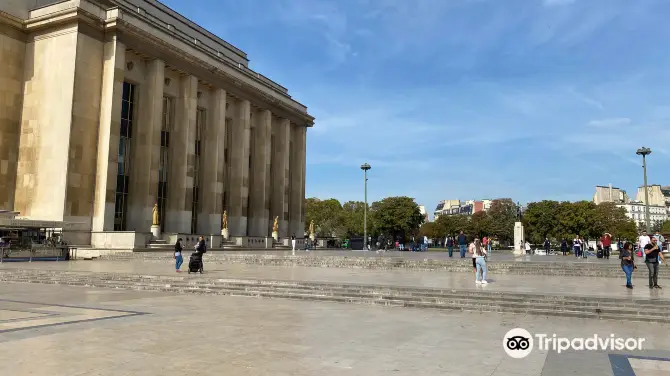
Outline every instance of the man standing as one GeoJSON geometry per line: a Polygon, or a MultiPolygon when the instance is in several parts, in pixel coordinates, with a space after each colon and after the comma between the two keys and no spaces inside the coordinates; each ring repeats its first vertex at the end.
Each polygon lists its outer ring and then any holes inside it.
{"type": "Polygon", "coordinates": [[[658,284],[658,269],[660,260],[665,261],[665,259],[658,246],[656,238],[652,238],[649,244],[645,245],[644,249],[645,259],[645,263],[649,271],[649,288],[655,288],[659,289],[661,288],[658,284]]]}
{"type": "Polygon", "coordinates": [[[451,258],[453,254],[454,242],[454,240],[452,236],[449,236],[446,241],[446,245],[448,252],[449,257],[451,258]]]}
{"type": "Polygon", "coordinates": [[[464,234],[463,231],[460,231],[459,236],[458,234],[457,240],[459,247],[461,258],[465,258],[465,256],[467,248],[467,238],[464,234]]]}
{"type": "Polygon", "coordinates": [[[292,253],[292,255],[295,255],[296,242],[296,238],[294,233],[291,237],[292,253]]]}
{"type": "Polygon", "coordinates": [[[611,252],[611,250],[612,237],[609,233],[605,233],[601,238],[601,242],[603,249],[603,258],[608,260],[611,252]]]}
{"type": "Polygon", "coordinates": [[[427,251],[428,245],[428,237],[425,235],[424,234],[423,241],[423,247],[422,251],[427,251]]]}

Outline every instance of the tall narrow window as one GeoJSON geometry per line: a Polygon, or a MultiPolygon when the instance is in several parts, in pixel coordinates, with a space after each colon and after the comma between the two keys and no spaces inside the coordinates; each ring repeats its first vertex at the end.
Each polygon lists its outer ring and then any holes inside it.
{"type": "Polygon", "coordinates": [[[161,227],[161,231],[165,230],[168,185],[169,167],[169,158],[170,132],[172,128],[174,116],[174,99],[165,95],[163,98],[163,108],[161,132],[161,142],[160,151],[157,202],[159,210],[159,222],[161,227]]]}
{"type": "Polygon", "coordinates": [[[115,203],[114,226],[114,231],[125,231],[127,228],[127,214],[130,168],[130,159],[131,141],[133,122],[135,91],[135,86],[124,81],[122,96],[122,109],[120,129],[120,138],[117,159],[117,181],[115,193],[115,203]]]}
{"type": "Polygon", "coordinates": [[[202,145],[202,137],[206,120],[206,110],[198,107],[196,117],[195,151],[193,181],[193,190],[191,226],[191,233],[193,234],[197,233],[197,220],[199,209],[200,185],[200,181],[202,145]]]}

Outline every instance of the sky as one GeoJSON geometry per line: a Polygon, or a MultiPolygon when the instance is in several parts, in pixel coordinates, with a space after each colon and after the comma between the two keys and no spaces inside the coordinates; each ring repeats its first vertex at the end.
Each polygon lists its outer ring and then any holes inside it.
{"type": "Polygon", "coordinates": [[[411,196],[431,213],[439,200],[511,197],[514,201],[565,200],[591,200],[595,185],[613,184],[634,195],[642,180],[641,158],[634,153],[642,145],[654,150],[648,159],[649,184],[670,185],[670,38],[670,0],[170,0],[162,2],[249,54],[250,67],[288,88],[292,97],[305,105],[317,121],[307,132],[307,160],[306,197],[363,200],[363,162],[369,163],[368,198],[369,202],[389,196],[411,196]]]}

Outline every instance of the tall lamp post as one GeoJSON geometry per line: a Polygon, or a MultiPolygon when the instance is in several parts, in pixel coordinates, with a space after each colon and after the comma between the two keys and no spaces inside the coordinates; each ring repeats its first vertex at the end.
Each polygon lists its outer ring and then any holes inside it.
{"type": "Polygon", "coordinates": [[[643,160],[644,187],[645,201],[645,221],[647,233],[651,235],[650,226],[651,226],[650,221],[649,203],[648,190],[647,176],[646,167],[646,156],[652,153],[651,149],[646,147],[641,147],[636,152],[637,155],[641,155],[643,160]]]}
{"type": "Polygon", "coordinates": [[[367,182],[368,180],[367,175],[367,171],[371,169],[371,167],[368,163],[364,163],[360,168],[364,171],[364,250],[367,250],[367,244],[368,240],[367,235],[367,182]]]}

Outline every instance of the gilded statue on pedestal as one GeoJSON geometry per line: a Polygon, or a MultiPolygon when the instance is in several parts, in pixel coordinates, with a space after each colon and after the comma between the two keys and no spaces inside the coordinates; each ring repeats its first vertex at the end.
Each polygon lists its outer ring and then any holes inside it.
{"type": "Polygon", "coordinates": [[[276,216],[274,220],[273,226],[272,229],[273,232],[278,232],[278,216],[276,216]]]}
{"type": "Polygon", "coordinates": [[[228,225],[227,212],[228,211],[224,210],[222,218],[222,229],[228,229],[228,225]]]}
{"type": "Polygon", "coordinates": [[[156,202],[152,210],[152,225],[154,226],[158,226],[159,224],[159,210],[158,205],[156,202]]]}
{"type": "Polygon", "coordinates": [[[313,219],[310,223],[309,230],[310,235],[313,234],[314,234],[314,222],[313,219]]]}

